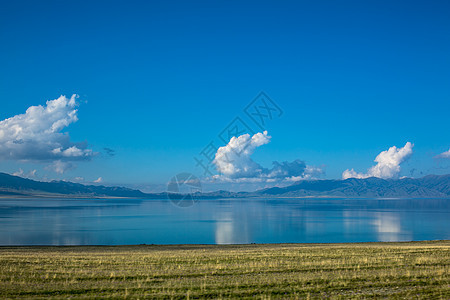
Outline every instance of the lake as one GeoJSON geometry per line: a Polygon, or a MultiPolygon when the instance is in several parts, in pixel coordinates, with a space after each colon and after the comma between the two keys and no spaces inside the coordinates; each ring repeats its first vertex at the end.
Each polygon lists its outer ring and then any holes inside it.
{"type": "Polygon", "coordinates": [[[131,244],[197,244],[262,243],[315,243],[397,241],[411,241],[445,239],[450,239],[450,199],[342,199],[320,198],[284,199],[222,199],[200,200],[190,207],[182,208],[165,199],[157,200],[149,199],[14,199],[0,198],[0,245],[108,245],[131,244]]]}

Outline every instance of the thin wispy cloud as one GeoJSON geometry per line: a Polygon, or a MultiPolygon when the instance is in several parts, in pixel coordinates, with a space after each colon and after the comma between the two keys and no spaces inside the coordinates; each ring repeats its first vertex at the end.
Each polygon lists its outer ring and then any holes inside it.
{"type": "Polygon", "coordinates": [[[103,148],[103,149],[108,156],[115,156],[115,151],[116,150],[107,147],[103,148]]]}
{"type": "Polygon", "coordinates": [[[406,160],[412,155],[413,151],[412,149],[414,145],[408,141],[403,148],[398,148],[395,146],[390,147],[389,149],[380,153],[375,159],[376,165],[368,169],[367,173],[359,173],[352,169],[348,169],[343,172],[342,177],[343,179],[352,178],[362,178],[375,177],[387,179],[392,178],[397,178],[401,170],[400,164],[406,160]]]}
{"type": "Polygon", "coordinates": [[[74,166],[71,161],[89,160],[97,154],[90,149],[88,149],[86,143],[75,143],[70,140],[69,134],[61,131],[71,124],[78,121],[77,112],[77,95],[74,95],[69,98],[62,96],[54,100],[47,101],[45,105],[32,106],[28,108],[24,114],[20,114],[4,120],[0,122],[0,159],[5,160],[27,161],[49,163],[47,168],[59,173],[63,173],[74,166]]]}
{"type": "Polygon", "coordinates": [[[71,162],[59,160],[57,160],[52,162],[45,167],[46,170],[52,171],[59,174],[62,174],[66,172],[75,168],[75,165],[71,162]]]}
{"type": "Polygon", "coordinates": [[[35,169],[28,171],[30,172],[25,172],[23,169],[19,168],[19,170],[13,173],[12,174],[12,175],[21,177],[26,178],[35,178],[37,170],[35,169]]]}
{"type": "Polygon", "coordinates": [[[436,158],[450,158],[450,148],[449,150],[439,154],[439,155],[436,156],[436,158]]]}

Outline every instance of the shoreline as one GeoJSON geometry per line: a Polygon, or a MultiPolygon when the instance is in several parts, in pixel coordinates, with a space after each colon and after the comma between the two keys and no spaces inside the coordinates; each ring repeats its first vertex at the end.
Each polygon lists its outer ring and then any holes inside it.
{"type": "Polygon", "coordinates": [[[388,246],[402,246],[420,244],[418,245],[436,244],[441,243],[450,245],[450,239],[440,239],[438,240],[429,240],[407,241],[386,241],[364,242],[353,242],[331,243],[257,243],[235,244],[131,244],[109,245],[105,245],[101,244],[97,245],[0,245],[0,250],[7,248],[110,248],[155,247],[178,248],[176,247],[190,248],[188,247],[196,248],[203,247],[210,248],[255,247],[286,246],[301,246],[305,247],[324,246],[379,246],[383,245],[388,246]]]}
{"type": "MultiPolygon", "coordinates": [[[[196,198],[197,201],[208,200],[225,200],[248,199],[254,199],[258,200],[263,199],[316,199],[359,200],[391,200],[414,199],[435,199],[450,200],[450,196],[429,197],[409,196],[370,197],[354,196],[329,195],[309,196],[277,196],[270,195],[266,196],[247,196],[237,197],[203,196],[196,198]]],[[[158,197],[143,197],[121,196],[88,195],[64,194],[47,194],[49,195],[41,194],[37,195],[19,194],[14,194],[8,195],[4,194],[0,194],[0,199],[9,199],[13,200],[18,199],[34,199],[38,200],[57,199],[72,200],[80,199],[84,200],[95,199],[121,199],[144,200],[171,200],[165,195],[158,197]]]]}

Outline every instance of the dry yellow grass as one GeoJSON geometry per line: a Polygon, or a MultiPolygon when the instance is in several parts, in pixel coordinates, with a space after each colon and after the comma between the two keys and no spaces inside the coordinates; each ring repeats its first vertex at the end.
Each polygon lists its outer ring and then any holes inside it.
{"type": "Polygon", "coordinates": [[[206,298],[254,298],[258,299],[281,298],[329,298],[334,299],[361,298],[450,299],[450,241],[430,242],[339,244],[317,244],[231,245],[227,246],[207,245],[151,246],[5,247],[0,247],[0,298],[79,298],[106,297],[135,298],[171,298],[175,299],[206,298]]]}

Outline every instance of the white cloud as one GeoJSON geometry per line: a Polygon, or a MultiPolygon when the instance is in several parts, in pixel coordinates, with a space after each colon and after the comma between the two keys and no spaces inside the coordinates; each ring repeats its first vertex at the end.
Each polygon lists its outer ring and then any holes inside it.
{"type": "Polygon", "coordinates": [[[307,165],[304,171],[304,178],[302,179],[308,179],[317,178],[325,173],[323,168],[321,167],[309,166],[307,165]]]}
{"type": "Polygon", "coordinates": [[[19,177],[23,176],[24,172],[23,169],[20,168],[19,171],[13,173],[12,175],[15,176],[19,176],[19,177]]]}
{"type": "Polygon", "coordinates": [[[59,174],[62,170],[67,170],[68,163],[63,163],[68,161],[83,160],[89,160],[96,154],[83,143],[72,143],[68,134],[61,132],[64,128],[78,120],[77,113],[77,96],[73,95],[70,99],[62,95],[58,99],[46,101],[46,105],[30,106],[24,114],[20,114],[4,120],[0,122],[0,159],[41,162],[47,162],[52,163],[53,169],[57,169],[59,174]]]}
{"type": "Polygon", "coordinates": [[[46,169],[49,170],[53,171],[59,174],[62,174],[69,170],[74,169],[75,167],[75,165],[70,162],[60,160],[56,160],[47,166],[46,169]]]}
{"type": "Polygon", "coordinates": [[[257,133],[252,136],[245,134],[238,137],[232,137],[227,145],[219,148],[213,161],[219,174],[212,177],[224,182],[233,182],[248,183],[265,182],[272,183],[282,181],[296,181],[312,177],[322,172],[320,168],[310,167],[300,160],[295,160],[291,162],[281,162],[274,161],[271,169],[265,168],[251,159],[251,155],[254,153],[255,149],[270,142],[271,138],[266,131],[261,133],[257,133]]]}
{"type": "Polygon", "coordinates": [[[103,182],[103,178],[101,177],[100,177],[92,182],[96,183],[100,183],[103,182]]]}
{"type": "Polygon", "coordinates": [[[263,133],[256,133],[251,138],[249,134],[245,134],[238,137],[232,137],[227,145],[219,148],[215,156],[215,160],[213,162],[216,166],[218,172],[230,178],[256,177],[263,172],[262,167],[251,159],[250,157],[254,152],[256,148],[265,144],[269,143],[271,138],[265,130],[263,133]]]}
{"type": "Polygon", "coordinates": [[[436,156],[438,158],[450,158],[450,148],[449,150],[442,153],[436,156]]]}
{"type": "Polygon", "coordinates": [[[380,153],[375,159],[376,165],[370,168],[367,173],[359,173],[352,169],[350,170],[348,169],[343,172],[342,177],[343,179],[352,178],[362,178],[375,177],[387,179],[397,177],[401,169],[400,164],[410,157],[412,153],[413,143],[407,142],[404,147],[398,148],[395,146],[391,147],[387,150],[380,153]]]}
{"type": "Polygon", "coordinates": [[[35,169],[31,170],[28,172],[24,172],[23,169],[19,168],[19,171],[13,173],[12,175],[21,177],[26,178],[32,178],[36,177],[36,174],[37,170],[35,169]]]}

